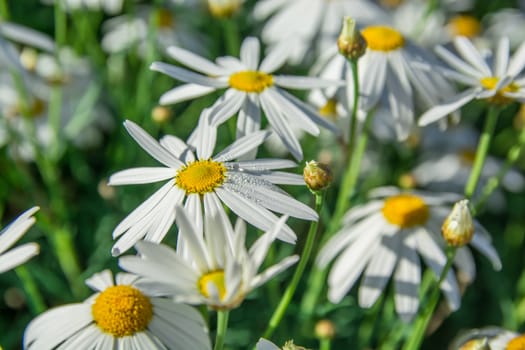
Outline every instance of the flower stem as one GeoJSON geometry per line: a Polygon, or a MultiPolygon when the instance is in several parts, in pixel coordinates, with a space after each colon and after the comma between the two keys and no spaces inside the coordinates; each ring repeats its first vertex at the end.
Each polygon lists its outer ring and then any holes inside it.
{"type": "Polygon", "coordinates": [[[489,110],[488,115],[485,121],[484,129],[477,148],[474,163],[470,175],[464,191],[466,198],[470,199],[475,191],[480,178],[483,167],[494,131],[499,111],[499,107],[491,106],[489,110]]]}
{"type": "Polygon", "coordinates": [[[214,350],[222,350],[224,345],[224,342],[228,324],[229,312],[228,310],[220,310],[218,311],[217,312],[217,331],[215,343],[214,350]]]}
{"type": "MultiPolygon", "coordinates": [[[[0,18],[3,20],[9,20],[9,9],[8,4],[6,0],[0,0],[0,18]]],[[[0,348],[1,350],[1,346],[0,348]]]]}
{"type": "MultiPolygon", "coordinates": [[[[355,154],[345,174],[343,181],[342,189],[339,194],[338,203],[339,205],[340,198],[344,198],[344,204],[336,206],[336,211],[331,220],[328,228],[321,238],[321,242],[326,242],[330,236],[334,234],[340,225],[340,222],[345,211],[339,208],[346,208],[348,202],[347,197],[349,195],[344,195],[344,191],[350,192],[354,190],[357,182],[362,159],[367,146],[370,125],[374,116],[371,114],[366,118],[364,127],[355,150],[355,154]]],[[[322,269],[314,268],[310,275],[306,290],[303,296],[301,303],[300,312],[303,318],[309,319],[313,314],[326,279],[327,269],[322,269]]]]}
{"type": "Polygon", "coordinates": [[[519,135],[517,143],[508,151],[505,163],[504,164],[496,175],[493,176],[489,179],[481,192],[481,195],[474,205],[473,214],[475,214],[479,212],[495,189],[499,186],[503,178],[512,167],[518,159],[520,157],[521,153],[525,147],[525,129],[524,127],[519,135]]]}
{"type": "Polygon", "coordinates": [[[224,38],[226,47],[227,54],[234,57],[238,57],[240,48],[239,30],[234,18],[225,18],[221,20],[223,28],[225,34],[224,38]]]}
{"type": "Polygon", "coordinates": [[[30,308],[32,313],[36,315],[41,313],[46,310],[46,306],[44,302],[43,298],[32,276],[27,267],[22,265],[16,268],[15,271],[18,277],[21,281],[25,292],[28,298],[30,308]]]}
{"type": "Polygon", "coordinates": [[[326,338],[322,338],[321,340],[320,338],[320,343],[319,350],[330,350],[331,348],[331,339],[326,338]]]}
{"type": "MultiPolygon", "coordinates": [[[[298,284],[302,276],[309,259],[316,237],[318,226],[318,221],[312,221],[309,229],[305,246],[298,265],[295,271],[291,281],[273,314],[265,331],[263,337],[269,339],[272,335],[284,316],[287,308],[296,290],[298,284]]],[[[315,195],[315,211],[319,214],[321,210],[323,202],[323,194],[317,193],[315,195]]]]}
{"type": "Polygon", "coordinates": [[[444,281],[451,267],[455,257],[456,251],[456,247],[448,247],[446,253],[447,260],[445,265],[442,270],[438,281],[431,293],[429,300],[423,311],[419,316],[415,323],[412,335],[404,345],[403,350],[417,350],[419,349],[429,322],[431,318],[439,300],[441,283],[444,281]]]}

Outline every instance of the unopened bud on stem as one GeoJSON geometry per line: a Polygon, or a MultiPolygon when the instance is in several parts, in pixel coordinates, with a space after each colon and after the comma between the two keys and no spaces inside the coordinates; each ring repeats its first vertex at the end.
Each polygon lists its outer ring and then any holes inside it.
{"type": "Polygon", "coordinates": [[[333,179],[332,174],[328,166],[317,162],[312,160],[312,161],[306,163],[303,173],[304,179],[308,187],[311,191],[316,192],[321,191],[325,189],[331,184],[333,179]]]}
{"type": "Polygon", "coordinates": [[[474,233],[474,225],[470,210],[468,206],[469,201],[465,199],[455,203],[454,207],[443,223],[442,228],[442,233],[445,240],[449,246],[457,247],[462,246],[470,242],[474,233]]]}
{"type": "Polygon", "coordinates": [[[363,56],[366,50],[367,44],[365,39],[357,29],[355,20],[350,17],[346,16],[343,21],[343,26],[340,34],[338,38],[337,43],[339,51],[342,55],[348,59],[355,60],[363,56]]]}

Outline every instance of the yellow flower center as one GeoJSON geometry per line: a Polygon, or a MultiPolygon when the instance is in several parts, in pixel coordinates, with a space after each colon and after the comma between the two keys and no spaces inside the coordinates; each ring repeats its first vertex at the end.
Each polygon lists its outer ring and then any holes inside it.
{"type": "Polygon", "coordinates": [[[390,27],[386,26],[370,26],[363,29],[361,33],[365,39],[367,43],[369,49],[377,51],[385,51],[383,52],[393,51],[403,47],[405,45],[405,41],[403,35],[398,31],[390,27]]]}
{"type": "Polygon", "coordinates": [[[168,28],[173,28],[174,24],[174,20],[173,16],[169,10],[163,8],[159,8],[155,13],[155,22],[158,27],[161,28],[167,29],[168,28]]]}
{"type": "Polygon", "coordinates": [[[267,88],[273,85],[273,76],[259,71],[241,71],[231,75],[229,79],[229,85],[233,88],[241,91],[248,92],[254,92],[259,93],[263,91],[267,88]]]}
{"type": "Polygon", "coordinates": [[[232,17],[236,13],[237,13],[240,8],[242,4],[242,0],[208,0],[207,2],[210,13],[215,17],[220,18],[225,18],[232,17]]]}
{"type": "Polygon", "coordinates": [[[201,194],[211,192],[223,183],[226,177],[226,168],[223,163],[210,160],[198,160],[190,163],[179,171],[176,176],[176,185],[186,191],[186,194],[195,193],[201,194]]]}
{"type": "Polygon", "coordinates": [[[205,274],[199,279],[198,284],[198,288],[201,294],[208,298],[212,294],[209,287],[210,283],[215,287],[219,294],[219,299],[222,300],[226,294],[224,270],[217,270],[205,274]]]}
{"type": "Polygon", "coordinates": [[[472,166],[474,162],[476,153],[477,152],[473,149],[463,149],[458,153],[461,163],[468,166],[472,166]]]}
{"type": "Polygon", "coordinates": [[[506,350],[525,350],[525,334],[522,335],[517,337],[511,340],[510,340],[505,349],[506,350]]]}
{"type": "MultiPolygon", "coordinates": [[[[511,82],[511,83],[502,88],[493,96],[487,99],[488,102],[493,104],[502,105],[507,104],[513,101],[513,99],[502,95],[505,93],[513,93],[519,91],[519,86],[515,82],[511,82]]],[[[499,81],[499,77],[485,77],[480,80],[481,85],[486,89],[490,90],[494,90],[499,81]]]]}
{"type": "Polygon", "coordinates": [[[452,36],[464,36],[470,38],[476,37],[480,34],[481,30],[481,25],[479,20],[472,16],[466,15],[459,15],[450,19],[447,26],[452,36]]]}
{"type": "Polygon", "coordinates": [[[429,209],[423,199],[415,195],[409,194],[401,194],[390,197],[385,200],[382,212],[385,218],[388,222],[401,228],[409,228],[425,224],[429,217],[429,209]]]}
{"type": "Polygon", "coordinates": [[[153,307],[149,299],[136,288],[126,285],[110,286],[98,295],[92,307],[92,314],[94,322],[103,332],[108,333],[116,337],[120,337],[129,336],[146,329],[153,316],[153,307]]]}
{"type": "Polygon", "coordinates": [[[326,104],[319,109],[319,114],[324,117],[329,117],[334,118],[337,114],[337,100],[334,98],[332,98],[327,100],[326,104]]]}

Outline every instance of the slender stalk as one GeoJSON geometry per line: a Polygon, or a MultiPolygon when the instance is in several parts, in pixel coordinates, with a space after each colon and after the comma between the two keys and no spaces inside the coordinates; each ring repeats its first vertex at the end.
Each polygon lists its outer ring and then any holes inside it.
{"type": "Polygon", "coordinates": [[[475,160],[467,183],[465,187],[464,193],[467,198],[470,199],[474,193],[476,189],[488,151],[490,144],[493,135],[499,112],[499,108],[492,105],[489,109],[488,115],[485,121],[484,129],[482,134],[476,151],[475,160]]]}
{"type": "Polygon", "coordinates": [[[412,335],[402,349],[405,350],[417,350],[419,349],[429,322],[431,318],[439,300],[441,283],[444,281],[453,263],[456,252],[456,247],[448,247],[446,253],[447,259],[446,264],[442,270],[438,281],[435,287],[432,291],[428,302],[425,307],[425,308],[416,321],[412,335]]]}
{"type": "Polygon", "coordinates": [[[507,173],[512,167],[519,158],[522,152],[525,147],[525,127],[521,132],[518,138],[517,144],[511,147],[507,154],[506,161],[497,174],[493,176],[489,179],[484,187],[481,192],[481,195],[476,202],[473,209],[473,214],[478,213],[480,209],[484,206],[486,202],[495,189],[498,188],[502,180],[507,173]]]}
{"type": "Polygon", "coordinates": [[[67,19],[66,14],[62,5],[62,1],[55,1],[54,14],[55,36],[55,43],[57,47],[57,51],[61,47],[65,45],[66,41],[67,25],[67,19]]]}
{"type": "Polygon", "coordinates": [[[320,343],[319,350],[330,350],[331,348],[331,339],[326,338],[322,338],[321,340],[320,338],[320,343]]]}
{"type": "MultiPolygon", "coordinates": [[[[263,337],[269,339],[272,335],[284,316],[287,308],[290,303],[310,257],[317,233],[318,225],[318,221],[312,221],[309,229],[305,246],[298,265],[295,271],[291,281],[273,314],[265,331],[263,337]]],[[[323,194],[315,194],[315,209],[317,213],[320,213],[323,202],[323,194]]]]}
{"type": "Polygon", "coordinates": [[[214,350],[221,350],[223,349],[225,337],[227,329],[229,315],[229,311],[227,310],[221,310],[217,312],[217,331],[215,343],[214,350]]]}
{"type": "MultiPolygon", "coordinates": [[[[303,296],[300,309],[301,315],[305,318],[310,318],[313,314],[326,279],[327,269],[322,269],[314,268],[310,274],[307,288],[303,296]]],[[[373,118],[371,113],[367,118],[355,150],[355,154],[344,178],[342,187],[352,191],[356,186],[360,169],[361,162],[368,143],[369,128],[373,118]]],[[[337,208],[328,228],[321,238],[321,242],[326,242],[329,237],[339,228],[344,211],[338,211],[337,208]]],[[[341,190],[339,198],[343,197],[341,190]]]]}
{"type": "Polygon", "coordinates": [[[231,56],[238,57],[240,48],[239,30],[234,18],[225,18],[221,20],[221,22],[223,27],[226,50],[227,54],[231,56]]]}
{"type": "MultiPolygon", "coordinates": [[[[9,20],[10,15],[9,14],[9,9],[8,5],[7,0],[0,0],[0,18],[3,20],[9,20]]],[[[1,350],[1,346],[0,348],[1,350]]]]}
{"type": "Polygon", "coordinates": [[[31,312],[35,315],[39,314],[46,310],[46,306],[34,279],[31,274],[28,270],[27,267],[22,265],[16,268],[15,271],[19,279],[21,280],[23,288],[28,298],[29,305],[31,312]]]}

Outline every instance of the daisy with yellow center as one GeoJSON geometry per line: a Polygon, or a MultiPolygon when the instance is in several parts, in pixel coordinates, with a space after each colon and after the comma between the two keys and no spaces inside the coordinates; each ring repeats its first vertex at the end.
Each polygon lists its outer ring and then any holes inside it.
{"type": "Polygon", "coordinates": [[[525,77],[522,73],[525,67],[525,42],[518,48],[513,56],[509,58],[509,40],[505,36],[499,40],[496,50],[491,56],[483,54],[465,37],[456,37],[453,42],[456,49],[462,58],[458,57],[443,47],[436,47],[436,53],[451,68],[432,68],[442,72],[445,77],[468,87],[466,90],[448,99],[443,100],[423,114],[419,120],[419,125],[424,126],[446,117],[447,115],[456,111],[474,99],[483,100],[490,104],[503,105],[516,101],[525,102],[525,77]]]}
{"type": "MultiPolygon", "coordinates": [[[[386,125],[393,130],[394,137],[401,141],[407,139],[413,129],[415,122],[416,105],[429,108],[451,94],[452,86],[441,76],[430,70],[422,69],[434,59],[422,49],[414,44],[398,29],[388,25],[365,26],[360,32],[367,43],[366,53],[359,59],[358,69],[359,83],[358,119],[363,120],[368,112],[380,110],[385,112],[375,114],[376,124],[386,125]]],[[[325,79],[343,79],[347,82],[344,88],[330,87],[322,90],[322,94],[316,91],[309,97],[318,106],[322,106],[330,100],[334,98],[350,106],[354,106],[354,77],[348,63],[345,58],[338,54],[335,43],[319,59],[312,70],[312,74],[316,74],[325,79]]]]}
{"type": "Polygon", "coordinates": [[[81,350],[97,348],[106,349],[114,348],[123,349],[191,349],[210,350],[211,346],[205,322],[197,311],[189,306],[176,303],[169,299],[160,298],[141,286],[136,286],[139,276],[125,273],[116,274],[116,284],[109,269],[94,275],[86,281],[87,285],[98,292],[82,303],[61,306],[47,311],[35,318],[28,326],[24,335],[24,349],[53,349],[57,348],[81,350]]]}
{"type": "Polygon", "coordinates": [[[212,62],[191,52],[175,46],[169,48],[168,52],[172,57],[192,70],[156,61],[151,65],[151,69],[161,72],[186,83],[167,92],[160,99],[161,104],[172,104],[208,94],[219,89],[226,89],[224,95],[212,106],[212,125],[219,125],[237,114],[237,138],[258,131],[261,125],[261,109],[267,118],[270,125],[282,143],[297,160],[302,159],[302,150],[297,137],[292,130],[296,126],[314,136],[319,135],[319,125],[336,131],[335,127],[328,121],[322,118],[302,101],[285,91],[285,89],[311,89],[342,85],[341,82],[304,76],[293,76],[277,75],[273,73],[285,63],[287,47],[283,46],[273,51],[260,62],[260,44],[257,38],[249,37],[243,41],[240,50],[240,59],[233,57],[221,57],[212,62]]]}
{"type": "MultiPolygon", "coordinates": [[[[257,148],[271,133],[264,131],[258,131],[241,138],[214,156],[212,155],[217,135],[217,129],[209,124],[210,110],[205,110],[201,116],[199,125],[192,136],[190,146],[172,135],[165,136],[158,142],[132,121],[126,121],[124,125],[135,141],[154,158],[162,163],[165,167],[144,167],[125,170],[112,175],[109,181],[109,185],[142,184],[168,180],[166,184],[124,219],[115,229],[113,233],[114,238],[120,237],[113,248],[113,254],[118,255],[132,247],[139,239],[160,242],[174,222],[176,205],[183,204],[189,209],[196,223],[203,223],[203,216],[219,213],[223,217],[227,217],[223,204],[240,217],[262,230],[269,230],[279,219],[271,211],[307,220],[317,220],[317,215],[314,210],[290,196],[277,187],[276,184],[304,184],[303,178],[299,175],[272,171],[297,166],[292,161],[277,159],[268,159],[241,161],[234,160],[257,148]]],[[[291,243],[295,242],[295,234],[286,224],[278,238],[291,243]]]]}
{"type": "MultiPolygon", "coordinates": [[[[361,307],[368,308],[374,305],[392,276],[395,289],[395,307],[397,312],[404,321],[409,321],[416,315],[419,305],[419,285],[421,281],[421,268],[420,257],[438,278],[446,262],[446,257],[443,249],[445,245],[441,235],[441,226],[453,204],[460,196],[445,193],[437,194],[418,192],[404,192],[392,187],[384,187],[373,190],[368,203],[350,209],[343,220],[343,227],[326,244],[321,250],[317,259],[318,266],[324,267],[334,260],[328,276],[328,297],[331,302],[338,303],[354,285],[361,274],[363,275],[358,292],[359,303],[361,307]]],[[[490,243],[488,235],[480,225],[475,223],[476,232],[470,244],[490,259],[496,268],[500,268],[501,264],[497,253],[490,243]]],[[[460,304],[460,292],[453,271],[449,271],[441,287],[452,310],[456,310],[460,304]]],[[[458,268],[472,271],[471,261],[472,257],[467,247],[460,247],[455,263],[458,268]],[[467,261],[468,266],[462,266],[467,261]]]]}
{"type": "Polygon", "coordinates": [[[280,219],[272,229],[265,233],[255,242],[249,250],[245,247],[246,228],[243,222],[238,222],[234,230],[228,218],[222,219],[215,215],[207,215],[204,219],[204,230],[193,223],[190,213],[182,208],[177,208],[177,224],[186,244],[183,250],[179,248],[176,252],[167,246],[141,241],[135,246],[140,256],[124,256],[119,259],[119,265],[124,269],[142,276],[141,284],[146,288],[151,285],[160,295],[168,296],[179,302],[194,304],[204,304],[215,310],[227,310],[237,307],[244,299],[247,294],[298,261],[298,255],[290,256],[262,272],[258,273],[270,246],[285,226],[286,216],[280,219]]]}

